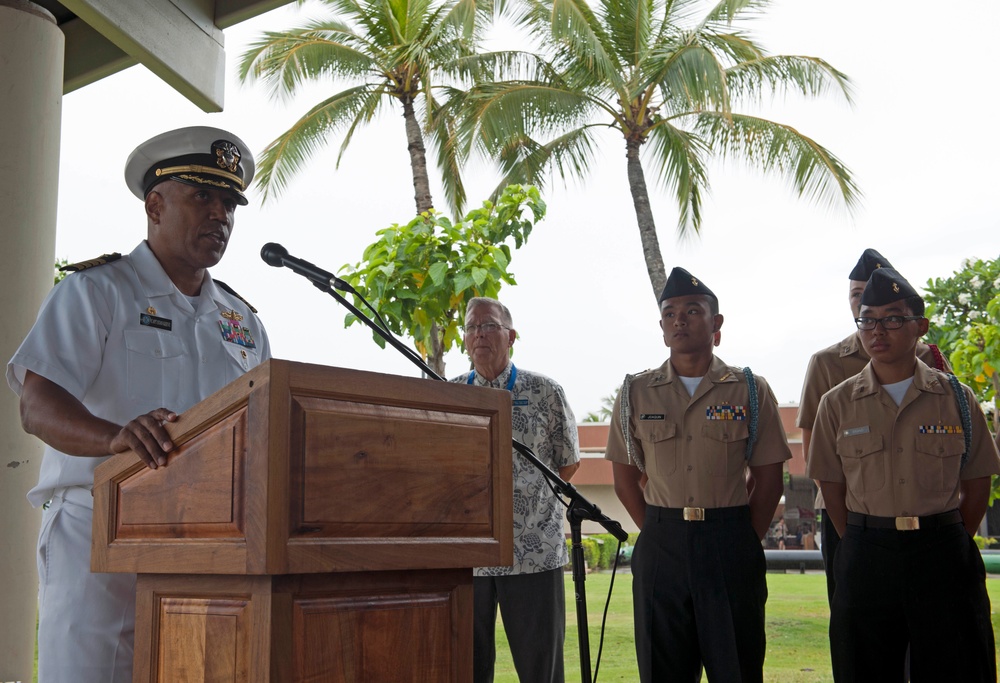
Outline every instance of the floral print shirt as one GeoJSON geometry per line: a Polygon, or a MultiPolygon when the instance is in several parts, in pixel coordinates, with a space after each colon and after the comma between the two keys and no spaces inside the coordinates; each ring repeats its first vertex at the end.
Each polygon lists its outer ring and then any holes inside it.
{"type": "MultiPolygon", "coordinates": [[[[472,374],[472,384],[506,390],[513,371],[516,377],[512,389],[512,434],[514,439],[529,447],[540,461],[556,472],[579,461],[579,450],[576,420],[560,385],[542,374],[517,368],[511,363],[493,382],[477,374],[466,373],[450,381],[468,383],[472,374]]],[[[567,564],[568,559],[563,522],[566,508],[556,496],[543,474],[526,458],[513,450],[513,518],[514,562],[512,566],[477,568],[473,571],[475,576],[497,576],[532,573],[557,569],[567,564]]]]}

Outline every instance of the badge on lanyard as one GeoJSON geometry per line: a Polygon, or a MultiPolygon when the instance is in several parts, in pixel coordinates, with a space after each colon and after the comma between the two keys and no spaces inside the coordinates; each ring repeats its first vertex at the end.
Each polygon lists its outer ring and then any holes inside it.
{"type": "Polygon", "coordinates": [[[246,348],[255,348],[255,343],[250,329],[239,324],[243,319],[242,315],[234,310],[222,312],[222,320],[219,321],[223,340],[229,343],[237,344],[246,348]]]}

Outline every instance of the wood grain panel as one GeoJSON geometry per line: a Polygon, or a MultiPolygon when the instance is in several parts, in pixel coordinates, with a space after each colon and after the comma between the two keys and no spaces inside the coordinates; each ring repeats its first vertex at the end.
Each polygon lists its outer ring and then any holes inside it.
{"type": "Polygon", "coordinates": [[[356,596],[322,599],[301,599],[296,602],[293,614],[293,629],[295,680],[304,683],[353,683],[393,681],[399,683],[449,680],[453,655],[450,640],[450,594],[438,593],[417,596],[401,595],[356,596]],[[328,647],[330,643],[339,643],[337,648],[328,647]]]}
{"type": "Polygon", "coordinates": [[[471,573],[459,569],[430,572],[379,572],[343,574],[328,580],[319,575],[305,575],[278,580],[278,590],[287,591],[293,596],[291,610],[292,676],[288,679],[299,683],[337,682],[364,683],[408,682],[465,683],[471,679],[472,599],[471,573]]]}
{"type": "Polygon", "coordinates": [[[143,468],[119,483],[116,539],[155,538],[243,538],[243,484],[246,454],[246,412],[244,408],[191,439],[170,455],[167,466],[154,470],[143,468]]]}
{"type": "Polygon", "coordinates": [[[158,600],[156,680],[163,683],[182,681],[186,683],[237,683],[248,680],[250,668],[249,655],[250,619],[248,614],[250,601],[246,599],[219,597],[200,598],[188,597],[162,597],[158,600]]]}
{"type": "Polygon", "coordinates": [[[298,396],[292,406],[292,423],[301,425],[300,438],[292,440],[291,466],[298,519],[293,519],[294,533],[338,537],[378,537],[407,536],[411,538],[489,535],[491,522],[490,418],[482,416],[298,396]]]}

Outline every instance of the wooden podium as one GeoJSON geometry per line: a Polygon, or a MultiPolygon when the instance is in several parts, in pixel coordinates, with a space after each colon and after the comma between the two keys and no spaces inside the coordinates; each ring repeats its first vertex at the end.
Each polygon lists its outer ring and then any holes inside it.
{"type": "Polygon", "coordinates": [[[134,669],[135,683],[310,682],[466,682],[472,676],[472,567],[509,564],[512,560],[511,404],[508,392],[271,359],[189,410],[167,428],[176,446],[166,467],[147,469],[133,453],[120,454],[99,465],[95,477],[92,570],[138,573],[134,669]]]}

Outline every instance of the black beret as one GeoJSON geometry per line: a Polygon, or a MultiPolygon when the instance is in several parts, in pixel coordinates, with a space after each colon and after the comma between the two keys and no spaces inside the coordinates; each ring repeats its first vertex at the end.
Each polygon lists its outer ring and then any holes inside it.
{"type": "Polygon", "coordinates": [[[228,131],[212,127],[196,126],[169,131],[144,142],[133,151],[126,163],[125,174],[126,183],[134,195],[142,200],[158,184],[168,179],[195,186],[215,188],[231,192],[241,206],[248,204],[244,191],[253,178],[255,168],[254,159],[244,142],[228,131]]]}
{"type": "Polygon", "coordinates": [[[906,280],[895,270],[891,268],[879,268],[873,272],[862,294],[861,304],[868,306],[883,306],[904,299],[919,295],[906,280]]]}
{"type": "Polygon", "coordinates": [[[876,250],[869,248],[864,251],[854,268],[849,275],[849,280],[867,282],[875,270],[882,268],[893,268],[892,264],[876,250]]]}
{"type": "Polygon", "coordinates": [[[671,272],[661,293],[658,301],[661,303],[667,299],[680,296],[703,295],[719,301],[715,294],[699,280],[683,268],[674,267],[671,272]]]}

